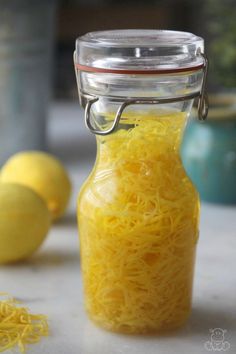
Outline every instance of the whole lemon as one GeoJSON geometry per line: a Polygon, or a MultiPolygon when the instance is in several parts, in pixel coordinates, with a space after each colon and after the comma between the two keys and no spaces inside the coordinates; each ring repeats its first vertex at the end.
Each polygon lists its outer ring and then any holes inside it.
{"type": "Polygon", "coordinates": [[[60,217],[64,212],[67,206],[70,197],[71,189],[71,185],[69,177],[61,162],[51,155],[47,153],[35,151],[24,151],[16,154],[9,159],[2,168],[0,180],[3,182],[10,182],[22,184],[31,188],[41,196],[45,200],[48,207],[54,220],[60,217]]]}
{"type": "Polygon", "coordinates": [[[31,255],[41,245],[47,234],[50,224],[51,217],[47,207],[42,198],[31,189],[21,185],[8,183],[0,183],[0,263],[6,263],[13,262],[24,259],[31,255]]]}

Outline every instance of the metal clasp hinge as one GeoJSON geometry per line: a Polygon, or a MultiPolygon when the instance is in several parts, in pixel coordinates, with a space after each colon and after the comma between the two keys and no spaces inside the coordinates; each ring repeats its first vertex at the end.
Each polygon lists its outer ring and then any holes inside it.
{"type": "MultiPolygon", "coordinates": [[[[198,120],[204,120],[207,118],[208,110],[208,98],[206,92],[206,83],[208,71],[208,60],[205,54],[198,52],[203,57],[204,61],[203,68],[203,79],[201,89],[200,91],[195,93],[177,97],[176,98],[170,97],[156,99],[150,98],[138,97],[134,99],[130,98],[125,99],[121,98],[113,97],[114,100],[121,103],[117,111],[113,122],[110,128],[106,130],[100,130],[93,127],[91,123],[90,114],[92,105],[99,100],[99,97],[88,94],[83,92],[81,88],[81,81],[80,74],[79,70],[75,67],[75,71],[77,82],[78,91],[79,99],[80,104],[83,106],[83,99],[85,99],[85,123],[87,127],[93,134],[100,135],[107,135],[111,133],[116,130],[120,121],[122,114],[126,107],[135,104],[141,105],[144,104],[162,104],[178,102],[198,98],[198,120]]],[[[75,57],[76,53],[74,51],[74,63],[76,63],[76,59],[75,57]]]]}
{"type": "Polygon", "coordinates": [[[206,54],[199,52],[199,56],[200,54],[202,56],[204,60],[203,73],[203,79],[201,89],[199,94],[198,107],[198,116],[199,120],[206,120],[208,113],[209,107],[208,96],[206,90],[207,76],[208,74],[209,62],[207,57],[206,54]]]}

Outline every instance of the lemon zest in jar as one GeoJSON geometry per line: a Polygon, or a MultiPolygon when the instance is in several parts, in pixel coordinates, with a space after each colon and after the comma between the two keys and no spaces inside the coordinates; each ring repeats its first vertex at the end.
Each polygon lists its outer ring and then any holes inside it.
{"type": "Polygon", "coordinates": [[[107,329],[120,332],[139,333],[172,329],[184,323],[190,312],[195,250],[198,237],[198,223],[199,205],[198,194],[184,171],[179,154],[181,135],[186,122],[186,115],[182,113],[162,114],[151,113],[145,116],[130,114],[124,116],[120,123],[120,129],[111,135],[98,137],[98,152],[95,168],[82,189],[79,197],[78,210],[82,265],[85,295],[85,304],[90,317],[98,324],[107,329]]]}

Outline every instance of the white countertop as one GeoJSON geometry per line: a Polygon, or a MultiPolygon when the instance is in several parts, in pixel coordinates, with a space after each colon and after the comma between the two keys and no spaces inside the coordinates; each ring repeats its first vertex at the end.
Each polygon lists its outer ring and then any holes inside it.
{"type": "Polygon", "coordinates": [[[119,335],[106,332],[94,326],[87,318],[83,308],[82,290],[78,246],[78,241],[76,221],[76,194],[92,166],[95,148],[94,137],[85,130],[82,115],[78,104],[61,104],[52,107],[49,124],[50,150],[61,158],[67,166],[74,184],[74,194],[67,214],[63,220],[53,226],[44,245],[30,260],[21,264],[0,267],[0,291],[8,292],[20,300],[34,312],[48,315],[51,333],[38,344],[30,346],[28,352],[32,354],[180,354],[199,354],[208,353],[203,344],[210,340],[210,329],[219,328],[226,329],[225,340],[230,343],[230,347],[225,353],[236,353],[236,207],[215,206],[203,204],[195,277],[192,315],[186,326],[177,332],[167,336],[135,336],[119,335]]]}

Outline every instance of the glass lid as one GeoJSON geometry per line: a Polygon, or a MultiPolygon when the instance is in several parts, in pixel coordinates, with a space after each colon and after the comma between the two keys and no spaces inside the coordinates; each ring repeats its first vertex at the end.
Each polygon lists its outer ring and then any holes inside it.
{"type": "Polygon", "coordinates": [[[204,58],[199,54],[204,52],[204,42],[202,38],[191,33],[165,30],[117,30],[93,32],[85,34],[76,40],[75,63],[79,70],[97,72],[122,73],[135,73],[140,74],[177,72],[202,69],[204,62],[204,58]]]}

